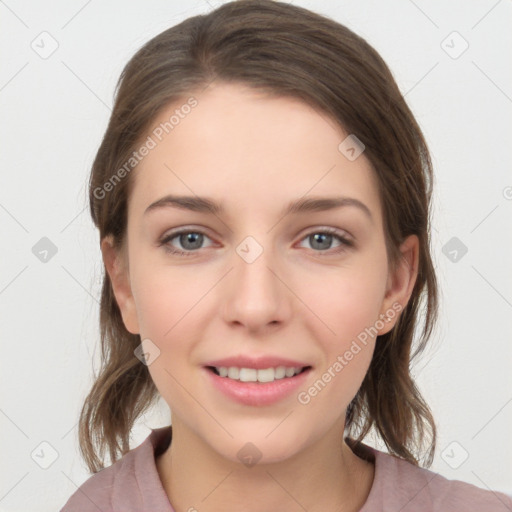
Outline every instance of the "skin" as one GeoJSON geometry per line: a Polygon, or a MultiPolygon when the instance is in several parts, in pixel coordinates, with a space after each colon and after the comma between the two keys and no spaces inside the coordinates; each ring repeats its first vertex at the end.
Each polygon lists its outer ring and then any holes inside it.
{"type": "MultiPolygon", "coordinates": [[[[413,234],[400,246],[404,260],[393,272],[387,258],[377,179],[364,153],[351,162],[337,148],[348,134],[328,116],[293,98],[273,98],[242,85],[218,83],[195,95],[198,104],[142,161],[132,175],[134,186],[128,205],[127,241],[118,254],[107,237],[102,242],[102,253],[127,330],[151,340],[161,353],[148,367],[155,384],[172,411],[173,439],[169,449],[155,461],[162,483],[176,511],[266,510],[357,511],[364,505],[374,479],[374,466],[355,455],[343,440],[346,408],[360,387],[371,360],[376,338],[369,338],[366,346],[306,405],[299,404],[296,393],[276,404],[258,407],[236,404],[211,386],[202,366],[209,360],[240,354],[271,354],[308,362],[313,368],[302,390],[306,390],[347,350],[360,333],[396,304],[406,307],[417,275],[418,239],[413,234]],[[305,195],[319,197],[347,196],[360,200],[370,209],[371,219],[352,205],[327,211],[280,215],[283,206],[305,195]],[[149,204],[168,194],[207,196],[225,204],[225,213],[215,215],[168,207],[144,213],[149,204]],[[188,256],[171,255],[157,242],[178,226],[207,235],[199,249],[177,236],[166,245],[195,254],[188,256]],[[252,264],[241,258],[235,249],[249,235],[264,249],[252,264]],[[330,226],[355,244],[345,247],[334,237],[319,247],[311,236],[330,226]],[[237,457],[238,451],[249,441],[263,454],[257,464],[247,468],[237,457]]],[[[170,105],[156,117],[153,127],[166,120],[185,100],[170,105]]],[[[397,313],[377,334],[388,332],[399,318],[397,313]]]]}

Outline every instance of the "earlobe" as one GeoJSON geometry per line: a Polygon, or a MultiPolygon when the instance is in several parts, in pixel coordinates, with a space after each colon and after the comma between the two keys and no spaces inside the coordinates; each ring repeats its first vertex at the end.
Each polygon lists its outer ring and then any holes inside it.
{"type": "Polygon", "coordinates": [[[129,273],[123,257],[119,250],[114,247],[112,236],[109,235],[102,240],[101,245],[102,256],[106,271],[108,273],[114,294],[123,319],[123,323],[128,331],[133,334],[140,334],[135,301],[132,292],[130,282],[129,273]]]}
{"type": "Polygon", "coordinates": [[[415,235],[411,235],[401,244],[400,251],[402,256],[395,269],[389,273],[388,278],[386,292],[382,306],[381,315],[388,318],[383,328],[379,330],[378,335],[385,334],[391,330],[397,322],[399,317],[399,313],[405,309],[413,290],[417,279],[419,256],[419,238],[415,235]]]}

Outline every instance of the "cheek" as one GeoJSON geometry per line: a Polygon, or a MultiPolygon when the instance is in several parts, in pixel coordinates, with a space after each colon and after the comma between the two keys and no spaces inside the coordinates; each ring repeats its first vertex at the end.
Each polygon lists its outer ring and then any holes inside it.
{"type": "Polygon", "coordinates": [[[372,329],[378,319],[383,293],[378,269],[368,272],[345,268],[339,269],[328,278],[321,281],[324,285],[320,288],[315,288],[311,282],[307,298],[310,304],[315,304],[315,314],[303,322],[311,339],[315,339],[321,350],[321,361],[317,368],[314,376],[300,392],[297,398],[299,403],[314,417],[318,418],[325,426],[332,424],[347,407],[360,388],[371,362],[375,346],[376,334],[372,329]]]}
{"type": "Polygon", "coordinates": [[[381,309],[384,296],[387,277],[386,270],[386,263],[369,259],[337,268],[332,268],[316,275],[310,275],[302,282],[302,297],[316,320],[310,324],[315,330],[315,337],[324,340],[331,349],[341,350],[361,333],[375,324],[381,309]]]}
{"type": "MultiPolygon", "coordinates": [[[[375,323],[375,319],[378,314],[377,301],[368,293],[364,294],[360,288],[354,289],[351,294],[349,288],[334,289],[327,299],[323,298],[323,320],[325,325],[316,321],[315,326],[310,329],[312,338],[316,339],[321,348],[322,356],[316,376],[321,382],[315,381],[315,388],[324,395],[322,399],[318,400],[316,405],[320,407],[324,404],[337,404],[347,406],[359,388],[370,364],[375,343],[375,333],[371,331],[371,326],[375,323]]],[[[311,396],[315,396],[316,390],[312,389],[311,396]]]]}
{"type": "Polygon", "coordinates": [[[134,266],[132,289],[134,294],[140,327],[141,339],[149,339],[156,345],[159,356],[148,368],[155,385],[169,404],[186,403],[187,397],[180,384],[187,383],[187,387],[196,385],[190,380],[198,377],[191,369],[195,362],[194,358],[196,347],[204,341],[206,325],[211,321],[211,316],[215,309],[215,285],[220,277],[211,272],[203,272],[200,277],[198,269],[191,265],[173,266],[149,264],[142,259],[138,266],[134,266]]]}
{"type": "Polygon", "coordinates": [[[194,279],[193,273],[182,268],[163,267],[158,269],[149,266],[143,271],[141,270],[134,281],[136,302],[142,339],[149,339],[157,346],[158,355],[148,367],[152,380],[161,395],[171,408],[185,412],[190,405],[190,399],[185,390],[197,386],[192,381],[196,376],[189,364],[191,354],[203,331],[200,321],[204,305],[201,299],[213,285],[204,280],[194,279]]]}
{"type": "Polygon", "coordinates": [[[312,413],[324,418],[327,422],[332,421],[346,408],[357,392],[368,370],[373,354],[376,337],[375,325],[378,320],[387,278],[386,259],[372,256],[360,259],[354,264],[332,269],[326,274],[309,277],[303,283],[303,297],[314,314],[305,317],[304,326],[309,332],[309,337],[316,340],[321,348],[322,359],[314,380],[308,383],[308,387],[303,389],[298,401],[312,413]]]}
{"type": "Polygon", "coordinates": [[[141,331],[141,336],[158,340],[165,344],[168,339],[176,338],[175,332],[181,328],[183,324],[189,324],[191,317],[197,316],[202,298],[214,284],[213,275],[210,283],[207,275],[198,280],[197,273],[190,267],[168,267],[162,266],[158,268],[147,264],[138,267],[137,271],[133,276],[132,288],[135,299],[141,331]]]}

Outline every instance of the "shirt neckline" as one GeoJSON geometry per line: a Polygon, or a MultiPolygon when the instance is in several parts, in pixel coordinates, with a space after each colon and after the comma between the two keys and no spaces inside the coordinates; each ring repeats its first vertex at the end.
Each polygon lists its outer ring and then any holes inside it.
{"type": "MultiPolygon", "coordinates": [[[[369,512],[374,509],[378,504],[377,494],[378,490],[381,486],[381,481],[384,468],[386,454],[364,443],[355,440],[349,437],[345,437],[345,441],[356,456],[370,463],[374,464],[374,476],[370,491],[365,502],[358,512],[369,512]]],[[[170,507],[168,512],[174,512],[162,482],[156,466],[156,458],[165,452],[168,448],[172,439],[172,425],[152,429],[151,434],[147,437],[148,449],[152,461],[150,471],[160,484],[160,490],[170,507]]]]}

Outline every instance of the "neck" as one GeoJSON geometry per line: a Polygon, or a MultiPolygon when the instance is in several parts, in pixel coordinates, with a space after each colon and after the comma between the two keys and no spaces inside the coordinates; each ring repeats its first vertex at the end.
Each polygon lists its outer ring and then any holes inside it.
{"type": "Polygon", "coordinates": [[[239,509],[249,512],[265,510],[298,510],[317,511],[358,512],[368,497],[374,478],[374,465],[356,456],[343,439],[342,430],[334,429],[306,449],[283,461],[267,464],[256,464],[250,467],[223,458],[178,421],[173,421],[171,446],[156,460],[158,473],[175,512],[216,512],[239,509]]]}

